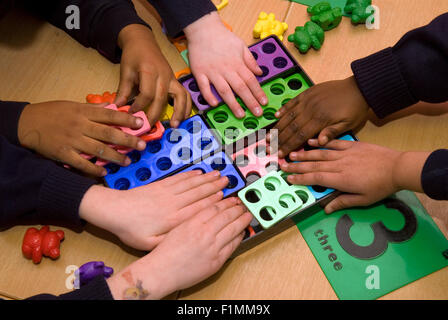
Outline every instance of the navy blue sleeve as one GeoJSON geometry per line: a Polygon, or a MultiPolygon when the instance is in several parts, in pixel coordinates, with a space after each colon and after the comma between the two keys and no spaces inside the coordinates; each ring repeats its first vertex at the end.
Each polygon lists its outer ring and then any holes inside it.
{"type": "Polygon", "coordinates": [[[18,138],[18,124],[20,116],[23,110],[28,103],[25,102],[0,101],[0,109],[1,113],[0,120],[0,135],[4,136],[9,142],[16,145],[20,145],[18,138]]]}
{"type": "Polygon", "coordinates": [[[359,88],[369,105],[378,117],[381,118],[421,101],[432,103],[444,102],[448,100],[448,83],[447,79],[448,71],[448,12],[436,18],[428,25],[411,31],[404,35],[394,47],[385,49],[368,57],[354,61],[351,66],[359,88]]]}
{"type": "Polygon", "coordinates": [[[13,145],[0,135],[0,228],[7,228],[19,224],[29,223],[36,224],[51,224],[76,228],[83,225],[78,212],[81,201],[84,195],[91,186],[95,184],[95,180],[80,176],[62,167],[51,161],[39,157],[26,149],[13,145]]]}
{"type": "Polygon", "coordinates": [[[448,200],[448,149],[441,149],[433,152],[428,158],[423,168],[421,180],[423,189],[426,194],[430,197],[437,200],[448,200]]]}
{"type": "Polygon", "coordinates": [[[184,28],[204,16],[216,10],[216,6],[209,0],[147,0],[153,5],[160,15],[165,25],[168,35],[172,37],[178,36],[184,28]]]}
{"type": "Polygon", "coordinates": [[[131,0],[61,0],[35,1],[27,0],[28,7],[34,12],[39,14],[45,19],[57,27],[63,30],[72,37],[85,46],[94,48],[111,61],[119,64],[121,56],[121,51],[117,43],[119,32],[128,25],[133,24],[141,24],[149,27],[137,14],[131,0]],[[65,22],[72,12],[66,9],[70,6],[75,6],[79,8],[80,14],[80,29],[68,29],[65,22]]]}

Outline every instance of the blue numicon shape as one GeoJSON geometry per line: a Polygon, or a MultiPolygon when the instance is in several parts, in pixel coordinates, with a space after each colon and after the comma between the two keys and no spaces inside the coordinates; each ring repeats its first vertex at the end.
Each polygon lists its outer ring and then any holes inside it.
{"type": "Polygon", "coordinates": [[[226,176],[229,180],[227,187],[223,191],[223,196],[225,197],[245,187],[245,183],[238,171],[235,167],[232,162],[224,152],[220,152],[207,158],[200,162],[189,167],[182,171],[183,172],[194,170],[200,170],[204,173],[207,173],[216,170],[220,171],[222,177],[226,176]]]}
{"type": "Polygon", "coordinates": [[[105,178],[106,183],[110,188],[122,190],[130,189],[151,183],[172,173],[210,154],[221,146],[198,114],[182,122],[177,129],[170,128],[166,130],[162,138],[159,140],[148,142],[145,150],[141,151],[135,150],[127,154],[133,162],[129,166],[123,167],[111,163],[105,166],[108,172],[105,178]]]}

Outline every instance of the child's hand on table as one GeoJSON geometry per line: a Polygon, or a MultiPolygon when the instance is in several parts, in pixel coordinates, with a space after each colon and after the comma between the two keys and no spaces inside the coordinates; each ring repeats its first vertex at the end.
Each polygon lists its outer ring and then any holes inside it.
{"type": "Polygon", "coordinates": [[[143,109],[149,105],[147,114],[149,122],[152,126],[158,120],[163,110],[167,103],[169,97],[173,98],[174,102],[174,112],[171,121],[171,127],[177,127],[179,123],[190,115],[191,111],[191,99],[186,89],[177,81],[169,64],[163,55],[158,46],[152,31],[143,25],[133,24],[127,26],[120,31],[118,39],[119,46],[122,48],[122,53],[120,75],[120,81],[116,101],[117,106],[125,105],[134,93],[138,93],[130,109],[130,113],[134,113],[143,109]]]}
{"type": "MultiPolygon", "coordinates": [[[[321,146],[325,144],[339,135],[349,130],[354,129],[364,124],[367,119],[369,107],[364,98],[359,90],[354,77],[350,77],[344,80],[331,81],[313,86],[285,104],[276,114],[276,117],[280,119],[273,129],[278,129],[278,135],[279,157],[286,157],[292,150],[297,150],[304,145],[307,140],[318,135],[318,141],[321,146]]],[[[274,139],[268,136],[268,140],[274,139]]]]}
{"type": "Polygon", "coordinates": [[[105,144],[108,143],[140,150],[144,149],[146,145],[144,141],[139,138],[123,132],[112,126],[128,127],[132,129],[139,129],[143,124],[143,120],[130,114],[107,109],[102,107],[104,105],[93,105],[64,101],[47,102],[27,105],[22,112],[18,125],[18,137],[21,145],[37,152],[48,158],[60,161],[84,172],[97,176],[104,176],[108,172],[103,167],[97,166],[81,156],[80,153],[96,156],[108,161],[114,162],[124,166],[128,165],[132,162],[127,156],[119,153],[105,144]]]}
{"type": "Polygon", "coordinates": [[[260,106],[268,103],[267,97],[261,88],[255,75],[262,75],[262,71],[245,43],[223,25],[218,14],[214,12],[199,19],[188,26],[184,30],[188,44],[190,66],[204,99],[212,106],[216,106],[218,102],[211,90],[210,85],[213,84],[219,94],[235,115],[240,118],[244,117],[244,111],[236,99],[232,90],[238,95],[253,114],[260,117],[263,112],[260,106]]]}
{"type": "MultiPolygon", "coordinates": [[[[338,196],[325,207],[326,214],[345,208],[356,206],[366,206],[374,203],[398,191],[405,189],[422,192],[421,175],[423,167],[430,153],[424,152],[401,152],[373,144],[358,142],[338,140],[333,140],[322,147],[332,150],[317,149],[308,151],[291,152],[290,157],[291,161],[301,161],[297,163],[288,163],[280,166],[285,172],[294,173],[287,178],[289,183],[303,185],[320,185],[336,189],[348,193],[338,196]]],[[[311,139],[308,143],[314,147],[321,147],[316,139],[311,139]]]]}
{"type": "Polygon", "coordinates": [[[163,241],[150,253],[107,280],[110,289],[115,299],[130,299],[134,300],[153,299],[160,299],[175,291],[190,287],[217,272],[231,255],[243,239],[245,229],[250,223],[252,216],[237,198],[229,198],[208,206],[192,216],[186,221],[168,233],[163,241]]]}
{"type": "Polygon", "coordinates": [[[229,182],[227,177],[220,177],[219,171],[215,171],[205,174],[198,170],[182,173],[148,185],[124,191],[110,189],[99,186],[94,186],[89,189],[82,200],[80,207],[80,217],[87,221],[116,235],[126,244],[141,250],[151,250],[166,237],[166,233],[198,212],[213,205],[222,199],[223,195],[221,190],[226,187],[229,182]]]}

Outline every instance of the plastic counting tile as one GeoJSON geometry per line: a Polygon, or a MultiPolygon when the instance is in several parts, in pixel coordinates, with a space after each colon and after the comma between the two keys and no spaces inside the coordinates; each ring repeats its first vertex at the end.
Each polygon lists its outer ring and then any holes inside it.
{"type": "Polygon", "coordinates": [[[285,103],[299,94],[309,88],[309,86],[303,75],[299,73],[295,73],[285,78],[279,78],[263,85],[262,88],[266,94],[269,101],[268,105],[263,107],[263,115],[259,117],[255,117],[244,105],[242,105],[246,112],[245,118],[240,119],[235,117],[230,109],[227,105],[222,105],[216,108],[209,110],[206,114],[206,121],[216,130],[224,144],[231,144],[248,135],[277,121],[275,114],[285,103]]]}
{"type": "Polygon", "coordinates": [[[284,178],[281,171],[273,171],[261,178],[239,192],[238,196],[259,222],[263,228],[267,229],[291,214],[307,207],[315,202],[315,198],[305,186],[289,185],[284,178]]]}
{"type": "MultiPolygon", "coordinates": [[[[287,53],[276,37],[271,36],[249,47],[249,48],[257,62],[263,72],[263,74],[257,78],[260,83],[267,81],[277,76],[296,65],[287,53]]],[[[198,109],[203,110],[211,108],[201,94],[195,79],[192,76],[181,80],[182,85],[188,90],[194,103],[198,109]]],[[[222,98],[218,94],[213,86],[211,87],[212,92],[218,100],[218,104],[222,102],[222,98]]]]}
{"type": "Polygon", "coordinates": [[[194,164],[181,172],[185,172],[195,170],[200,170],[204,173],[210,172],[214,170],[217,170],[221,172],[221,176],[227,176],[229,182],[227,186],[223,191],[224,197],[225,197],[245,187],[245,182],[238,171],[235,167],[232,162],[224,152],[220,152],[213,155],[196,164],[194,164]]]}
{"type": "Polygon", "coordinates": [[[122,190],[129,189],[148,184],[179,170],[191,163],[196,161],[218,149],[220,145],[199,115],[197,115],[182,122],[178,128],[171,128],[167,129],[160,140],[155,140],[147,143],[146,149],[142,151],[135,150],[128,154],[132,161],[130,165],[125,167],[110,163],[104,167],[108,170],[105,180],[109,187],[122,190]]]}
{"type": "Polygon", "coordinates": [[[232,158],[245,178],[248,184],[253,182],[266,175],[270,172],[279,170],[279,166],[286,161],[283,159],[278,158],[277,154],[272,155],[267,153],[267,149],[269,146],[264,139],[262,140],[248,146],[248,147],[233,154],[232,158]]]}

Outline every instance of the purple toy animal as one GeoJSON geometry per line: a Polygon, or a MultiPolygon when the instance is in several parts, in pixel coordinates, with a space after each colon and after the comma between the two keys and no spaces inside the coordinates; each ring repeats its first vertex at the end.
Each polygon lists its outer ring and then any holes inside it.
{"type": "Polygon", "coordinates": [[[112,275],[114,271],[112,268],[105,266],[104,262],[100,261],[91,261],[93,262],[88,262],[84,264],[75,271],[75,287],[79,288],[80,287],[85,285],[95,278],[100,275],[104,275],[104,278],[108,278],[112,275]]]}

